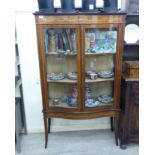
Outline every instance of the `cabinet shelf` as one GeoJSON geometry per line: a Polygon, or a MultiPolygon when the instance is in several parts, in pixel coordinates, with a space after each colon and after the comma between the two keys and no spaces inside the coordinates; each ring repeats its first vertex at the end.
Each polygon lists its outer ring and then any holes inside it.
{"type": "MultiPolygon", "coordinates": [[[[100,78],[93,80],[86,78],[86,83],[91,83],[100,82],[113,81],[114,81],[114,78],[100,78]]],[[[47,82],[52,83],[68,83],[72,84],[73,83],[77,83],[77,81],[75,80],[66,79],[60,80],[51,80],[47,79],[47,82]]]]}
{"type": "Polygon", "coordinates": [[[94,55],[113,55],[117,53],[111,53],[113,52],[109,53],[111,52],[107,53],[89,53],[85,52],[86,57],[87,56],[94,55]]]}
{"type": "Polygon", "coordinates": [[[70,106],[65,102],[61,102],[60,104],[56,105],[52,104],[52,101],[49,101],[49,107],[53,107],[57,108],[61,107],[60,108],[64,107],[62,108],[77,108],[75,107],[70,106]]]}
{"type": "Polygon", "coordinates": [[[47,82],[52,83],[68,83],[72,84],[77,83],[77,80],[66,79],[60,80],[51,80],[47,79],[47,82]]]}
{"type": "Polygon", "coordinates": [[[114,78],[100,78],[93,80],[86,78],[86,83],[90,83],[103,82],[114,81],[114,78]]]}
{"type": "Polygon", "coordinates": [[[48,55],[55,55],[55,56],[59,55],[72,56],[76,56],[77,54],[76,53],[72,54],[62,53],[53,52],[49,52],[45,54],[48,55]]]}
{"type": "MultiPolygon", "coordinates": [[[[107,106],[106,107],[112,106],[114,103],[115,102],[109,102],[111,103],[101,103],[97,106],[93,107],[94,108],[103,107],[107,106]]],[[[91,109],[92,107],[87,107],[86,105],[86,108],[91,109]]]]}
{"type": "MultiPolygon", "coordinates": [[[[59,103],[61,104],[56,105],[52,104],[52,101],[49,101],[49,107],[53,107],[57,108],[61,107],[60,108],[64,107],[62,108],[75,108],[77,107],[69,106],[67,103],[63,102],[59,103]]],[[[92,108],[96,108],[104,106],[110,106],[114,104],[115,103],[112,102],[108,103],[101,103],[97,106],[96,106],[92,108]]],[[[90,109],[93,107],[87,107],[86,105],[86,108],[90,109]]]]}

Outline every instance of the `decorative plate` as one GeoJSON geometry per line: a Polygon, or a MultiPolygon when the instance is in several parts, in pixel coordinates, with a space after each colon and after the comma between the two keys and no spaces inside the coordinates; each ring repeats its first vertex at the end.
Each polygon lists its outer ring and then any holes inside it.
{"type": "Polygon", "coordinates": [[[109,103],[113,101],[113,97],[112,97],[108,95],[102,95],[98,97],[98,101],[102,103],[109,103]]]}
{"type": "Polygon", "coordinates": [[[100,103],[100,102],[93,99],[87,99],[85,102],[85,106],[90,108],[98,106],[100,103]]]}
{"type": "Polygon", "coordinates": [[[125,42],[128,43],[136,43],[139,39],[139,29],[138,25],[134,24],[128,24],[125,28],[125,42]]]}
{"type": "Polygon", "coordinates": [[[57,50],[57,53],[60,54],[65,54],[67,52],[63,50],[57,50]]]}
{"type": "Polygon", "coordinates": [[[61,80],[65,78],[65,75],[62,73],[50,73],[48,76],[49,79],[52,80],[61,80]]]}
{"type": "Polygon", "coordinates": [[[98,77],[101,78],[110,78],[114,76],[114,73],[111,71],[101,71],[97,73],[98,77]]]}

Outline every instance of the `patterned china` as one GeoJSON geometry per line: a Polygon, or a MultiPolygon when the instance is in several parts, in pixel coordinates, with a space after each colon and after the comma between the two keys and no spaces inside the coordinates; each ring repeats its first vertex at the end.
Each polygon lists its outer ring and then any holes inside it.
{"type": "Polygon", "coordinates": [[[114,76],[114,73],[111,71],[101,71],[97,73],[98,77],[101,78],[110,78],[114,76]]]}
{"type": "Polygon", "coordinates": [[[85,106],[91,108],[91,107],[95,107],[99,105],[100,103],[100,102],[91,98],[89,100],[88,98],[85,102],[85,106]]]}
{"type": "Polygon", "coordinates": [[[108,95],[102,95],[97,98],[99,102],[104,103],[109,103],[113,101],[113,97],[112,97],[108,95]]]}
{"type": "Polygon", "coordinates": [[[87,72],[86,70],[86,75],[89,79],[94,80],[98,78],[97,74],[93,71],[89,70],[87,72]]]}
{"type": "Polygon", "coordinates": [[[77,80],[77,72],[69,72],[67,75],[68,78],[72,80],[77,80]]]}
{"type": "Polygon", "coordinates": [[[52,80],[61,80],[65,78],[65,75],[62,73],[50,73],[48,76],[49,79],[52,80]]]}
{"type": "Polygon", "coordinates": [[[53,102],[52,100],[53,105],[59,105],[60,103],[60,99],[58,98],[53,98],[53,102]]]}
{"type": "Polygon", "coordinates": [[[68,100],[68,105],[72,107],[76,107],[77,105],[77,98],[71,97],[69,97],[68,100]]]}

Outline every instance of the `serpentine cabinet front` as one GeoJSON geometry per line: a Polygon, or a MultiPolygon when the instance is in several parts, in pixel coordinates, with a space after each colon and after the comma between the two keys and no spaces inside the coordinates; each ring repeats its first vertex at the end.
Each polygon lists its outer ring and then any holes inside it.
{"type": "Polygon", "coordinates": [[[70,119],[88,119],[108,116],[114,119],[116,144],[118,144],[118,129],[120,110],[120,93],[121,79],[122,57],[125,15],[121,14],[48,14],[44,14],[37,13],[35,14],[37,33],[39,58],[43,106],[43,110],[45,130],[45,147],[47,147],[48,135],[48,119],[56,117],[70,119]]]}

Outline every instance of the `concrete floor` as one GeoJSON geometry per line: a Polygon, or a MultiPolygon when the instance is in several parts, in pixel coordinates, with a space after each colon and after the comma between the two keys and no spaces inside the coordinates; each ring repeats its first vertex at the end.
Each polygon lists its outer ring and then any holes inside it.
{"type": "Polygon", "coordinates": [[[33,134],[23,135],[21,138],[21,153],[16,153],[16,155],[138,155],[139,153],[139,145],[135,143],[129,144],[126,150],[123,150],[119,148],[121,147],[115,145],[114,134],[114,133],[109,130],[92,130],[90,131],[83,131],[63,132],[58,132],[50,133],[49,135],[49,139],[47,149],[44,148],[44,135],[43,133],[37,134],[33,134]]]}

